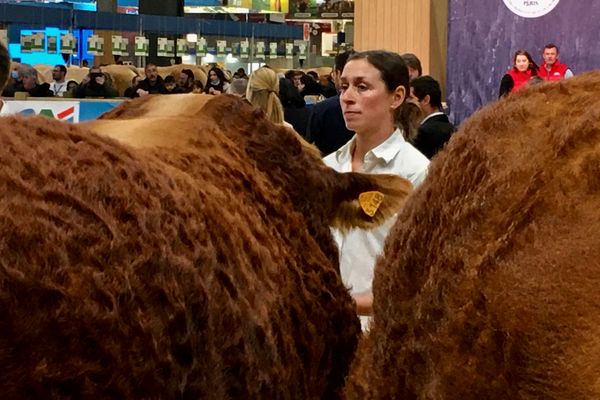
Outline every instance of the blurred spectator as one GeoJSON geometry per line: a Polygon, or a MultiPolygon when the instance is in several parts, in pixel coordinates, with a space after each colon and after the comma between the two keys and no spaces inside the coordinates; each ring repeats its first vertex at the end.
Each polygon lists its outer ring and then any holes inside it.
{"type": "Polygon", "coordinates": [[[54,93],[50,90],[50,86],[48,83],[38,84],[38,72],[32,66],[28,65],[21,65],[21,67],[19,70],[19,76],[21,80],[23,89],[32,97],[53,97],[54,93]]]}
{"type": "Polygon", "coordinates": [[[241,79],[248,79],[248,76],[245,71],[244,68],[238,68],[238,69],[233,76],[234,78],[241,79]]]}
{"type": "Polygon", "coordinates": [[[304,85],[302,81],[302,77],[304,76],[304,72],[297,70],[290,70],[285,73],[285,77],[293,83],[299,93],[301,93],[304,89],[304,85]]]}
{"type": "Polygon", "coordinates": [[[319,96],[322,94],[322,90],[321,86],[318,81],[318,75],[313,71],[309,71],[309,73],[302,75],[300,79],[302,83],[303,89],[300,93],[303,97],[308,96],[319,96]],[[317,79],[313,78],[317,75],[317,79]]]}
{"type": "Polygon", "coordinates": [[[136,93],[136,97],[144,96],[149,94],[153,94],[164,93],[165,91],[164,83],[163,78],[159,76],[156,65],[150,63],[146,65],[145,70],[144,68],[146,78],[140,82],[137,86],[136,93]]]}
{"type": "Polygon", "coordinates": [[[164,79],[164,83],[165,89],[163,93],[164,94],[177,94],[184,93],[180,87],[178,87],[174,77],[170,75],[164,79]]]}
{"type": "Polygon", "coordinates": [[[201,80],[195,80],[194,85],[194,89],[193,87],[192,93],[198,93],[196,94],[203,93],[204,93],[204,86],[201,80]]]}
{"type": "Polygon", "coordinates": [[[322,89],[322,93],[325,98],[328,98],[333,97],[337,95],[337,91],[334,80],[332,79],[331,75],[322,75],[319,77],[319,81],[322,89]]]}
{"type": "Polygon", "coordinates": [[[422,68],[421,63],[419,59],[415,54],[410,53],[406,53],[401,55],[404,62],[408,67],[409,75],[410,80],[414,79],[422,75],[422,68]]]}
{"type": "Polygon", "coordinates": [[[454,132],[455,128],[446,115],[442,112],[441,91],[440,85],[435,79],[430,76],[422,76],[412,80],[410,83],[411,97],[416,98],[424,114],[424,118],[421,122],[416,135],[412,143],[420,152],[430,159],[445,146],[454,132]]]}
{"type": "Polygon", "coordinates": [[[182,94],[183,93],[188,93],[193,90],[194,86],[195,77],[191,69],[184,69],[180,72],[177,83],[182,94]]]}
{"type": "Polygon", "coordinates": [[[307,129],[308,117],[309,110],[303,98],[300,94],[298,90],[290,80],[286,78],[279,79],[279,90],[280,100],[284,109],[284,119],[293,126],[297,133],[305,137],[307,129]]]}
{"type": "MultiPolygon", "coordinates": [[[[307,140],[315,144],[324,156],[325,156],[337,150],[349,141],[353,137],[354,132],[347,129],[343,115],[339,96],[336,89],[336,95],[324,100],[313,106],[309,117],[309,121],[307,129],[307,140]]],[[[348,59],[354,52],[350,51],[337,54],[335,58],[335,64],[333,74],[335,85],[339,90],[341,87],[341,79],[342,72],[348,59]]]]}
{"type": "Polygon", "coordinates": [[[125,97],[132,98],[136,97],[136,92],[138,84],[142,81],[142,77],[138,75],[137,75],[132,78],[131,86],[125,89],[124,96],[125,97]]]}
{"type": "Polygon", "coordinates": [[[22,81],[19,74],[19,67],[15,66],[11,71],[9,78],[5,86],[2,91],[1,95],[5,97],[14,97],[14,93],[17,91],[22,91],[24,90],[22,86],[22,81]]]}
{"type": "Polygon", "coordinates": [[[67,68],[63,65],[56,65],[52,72],[53,81],[50,85],[50,90],[55,94],[53,96],[62,97],[67,90],[67,83],[65,79],[67,72],[67,68]]]}
{"type": "Polygon", "coordinates": [[[208,76],[208,80],[205,89],[204,88],[205,93],[215,95],[224,93],[227,89],[229,85],[225,77],[224,72],[220,68],[216,67],[212,67],[209,71],[208,76]]]}
{"type": "Polygon", "coordinates": [[[550,43],[545,46],[543,52],[543,62],[538,74],[540,78],[551,81],[560,80],[560,79],[573,77],[574,75],[570,68],[567,65],[563,64],[558,60],[559,56],[559,52],[558,47],[554,44],[550,43]]]}
{"type": "Polygon", "coordinates": [[[248,79],[244,78],[235,78],[230,84],[228,90],[227,89],[227,94],[231,94],[240,97],[245,98],[248,84],[248,79]]]}
{"type": "Polygon", "coordinates": [[[78,85],[77,81],[73,80],[69,80],[67,83],[67,90],[63,95],[63,97],[74,97],[75,90],[76,90],[79,85],[78,85]]]}
{"type": "Polygon", "coordinates": [[[271,122],[282,124],[284,123],[284,115],[282,106],[278,97],[279,87],[279,82],[276,73],[270,68],[266,67],[262,67],[253,72],[250,77],[248,82],[246,96],[247,100],[254,106],[260,108],[271,122]]]}
{"type": "Polygon", "coordinates": [[[501,81],[499,93],[499,97],[504,97],[510,93],[518,90],[525,86],[530,81],[532,77],[537,77],[539,68],[527,51],[521,49],[516,51],[513,58],[513,65],[502,78],[501,81]]]}
{"type": "Polygon", "coordinates": [[[74,90],[74,97],[78,98],[93,97],[111,98],[117,96],[117,92],[107,80],[100,67],[91,67],[89,73],[86,77],[85,77],[80,85],[74,90]]]}

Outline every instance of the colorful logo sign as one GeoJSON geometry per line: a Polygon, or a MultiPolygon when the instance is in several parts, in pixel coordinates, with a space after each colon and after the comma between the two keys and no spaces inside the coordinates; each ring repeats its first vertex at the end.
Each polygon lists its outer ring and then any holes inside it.
{"type": "Polygon", "coordinates": [[[41,101],[30,100],[26,101],[5,101],[2,111],[2,114],[19,114],[25,116],[39,115],[64,121],[73,122],[79,122],[79,102],[61,101],[41,101]]]}
{"type": "Polygon", "coordinates": [[[554,9],[559,2],[559,0],[503,0],[505,5],[515,14],[525,18],[536,18],[547,14],[554,9]]]}

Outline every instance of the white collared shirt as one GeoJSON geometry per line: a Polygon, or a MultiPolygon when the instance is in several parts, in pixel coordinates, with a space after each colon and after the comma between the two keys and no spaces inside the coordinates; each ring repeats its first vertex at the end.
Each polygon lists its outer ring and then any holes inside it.
{"type": "MultiPolygon", "coordinates": [[[[340,251],[340,267],[342,279],[353,295],[365,294],[371,292],[375,261],[382,252],[385,239],[396,219],[395,215],[381,226],[372,230],[353,229],[345,234],[336,229],[332,230],[336,242],[340,251]]],[[[396,129],[387,140],[367,153],[364,158],[363,170],[358,172],[377,174],[396,174],[408,179],[416,188],[426,177],[429,160],[420,152],[405,140],[400,129],[396,129]]],[[[356,137],[355,135],[349,142],[337,151],[324,158],[325,164],[340,172],[352,172],[352,158],[351,153],[356,137]]]]}

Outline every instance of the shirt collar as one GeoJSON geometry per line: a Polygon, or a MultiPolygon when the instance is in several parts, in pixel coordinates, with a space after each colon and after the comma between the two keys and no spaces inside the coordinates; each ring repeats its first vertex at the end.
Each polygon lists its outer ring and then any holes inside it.
{"type": "Polygon", "coordinates": [[[424,124],[426,121],[435,116],[442,115],[444,115],[444,113],[440,111],[439,111],[432,113],[427,116],[421,121],[420,125],[424,124]]]}
{"type": "MultiPolygon", "coordinates": [[[[368,152],[365,157],[372,153],[377,158],[383,160],[386,164],[393,160],[396,156],[405,142],[402,129],[398,128],[382,143],[368,152]]],[[[335,152],[336,159],[339,164],[343,164],[351,161],[351,154],[356,138],[355,134],[350,141],[335,152]]]]}

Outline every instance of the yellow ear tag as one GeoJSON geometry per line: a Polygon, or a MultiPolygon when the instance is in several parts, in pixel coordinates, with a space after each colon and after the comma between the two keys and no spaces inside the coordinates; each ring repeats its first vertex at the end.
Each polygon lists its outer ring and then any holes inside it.
{"type": "Polygon", "coordinates": [[[358,199],[360,205],[362,209],[368,216],[373,217],[377,211],[382,202],[384,198],[384,194],[378,191],[370,191],[368,192],[364,192],[360,194],[358,199]]]}

